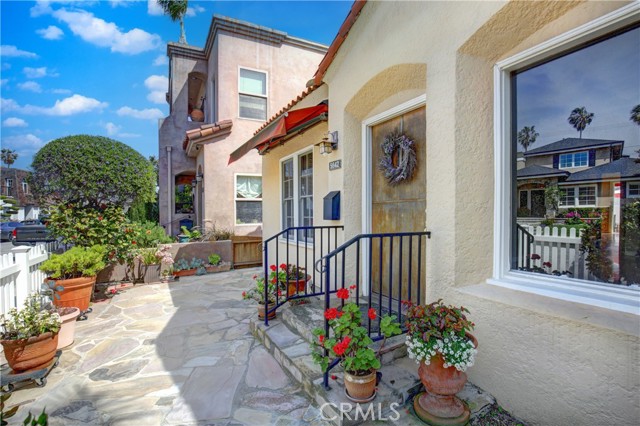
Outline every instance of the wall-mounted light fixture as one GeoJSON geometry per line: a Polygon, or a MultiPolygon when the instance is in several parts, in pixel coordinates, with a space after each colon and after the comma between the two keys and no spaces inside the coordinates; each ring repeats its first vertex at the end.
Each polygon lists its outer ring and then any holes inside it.
{"type": "Polygon", "coordinates": [[[195,188],[197,185],[198,184],[202,182],[203,178],[203,174],[199,174],[195,176],[195,177],[191,182],[192,187],[195,188]]]}
{"type": "Polygon", "coordinates": [[[332,151],[337,149],[338,143],[338,131],[333,132],[329,132],[323,137],[322,141],[316,145],[319,146],[321,155],[329,155],[332,151]]]}

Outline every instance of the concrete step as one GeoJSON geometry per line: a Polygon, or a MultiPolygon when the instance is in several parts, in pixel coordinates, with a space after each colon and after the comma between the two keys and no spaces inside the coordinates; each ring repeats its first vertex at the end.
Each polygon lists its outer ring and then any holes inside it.
{"type": "MultiPolygon", "coordinates": [[[[271,320],[269,327],[265,327],[263,322],[255,316],[250,320],[250,327],[253,334],[267,349],[288,374],[295,379],[312,399],[318,409],[316,416],[322,424],[332,424],[338,426],[349,426],[376,420],[386,420],[396,424],[414,424],[406,408],[411,406],[413,397],[423,389],[417,374],[418,364],[406,357],[405,336],[397,336],[386,343],[382,357],[383,365],[380,371],[382,375],[377,387],[377,396],[372,402],[365,404],[355,404],[345,396],[342,370],[337,366],[332,370],[328,389],[324,388],[322,371],[312,360],[309,342],[313,339],[312,330],[316,327],[324,326],[323,309],[318,300],[313,300],[308,305],[284,306],[278,310],[278,318],[271,320]]],[[[496,402],[494,398],[469,383],[460,394],[472,410],[472,416],[481,414],[496,402]]]]}

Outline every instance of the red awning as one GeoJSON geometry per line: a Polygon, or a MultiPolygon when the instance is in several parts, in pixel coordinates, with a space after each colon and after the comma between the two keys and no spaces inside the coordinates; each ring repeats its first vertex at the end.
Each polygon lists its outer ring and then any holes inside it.
{"type": "Polygon", "coordinates": [[[324,113],[328,113],[328,106],[324,103],[317,106],[290,111],[280,116],[267,126],[254,135],[251,139],[242,145],[230,155],[228,165],[239,159],[253,149],[258,148],[284,137],[292,131],[302,126],[306,123],[324,113]]]}

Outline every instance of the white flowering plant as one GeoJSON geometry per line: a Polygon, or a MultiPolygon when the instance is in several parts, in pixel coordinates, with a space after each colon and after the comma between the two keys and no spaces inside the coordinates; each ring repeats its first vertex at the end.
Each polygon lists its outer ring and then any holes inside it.
{"type": "Polygon", "coordinates": [[[474,364],[474,358],[477,353],[476,346],[468,333],[475,325],[466,318],[467,309],[460,307],[448,306],[439,301],[426,305],[415,305],[410,302],[404,302],[408,307],[406,317],[407,336],[406,341],[409,357],[418,363],[423,362],[429,366],[432,358],[439,355],[443,358],[445,368],[453,367],[460,371],[464,371],[474,364]]]}
{"type": "Polygon", "coordinates": [[[59,314],[47,304],[43,303],[41,296],[34,292],[25,300],[24,307],[20,310],[13,308],[8,312],[8,316],[0,315],[0,338],[6,340],[18,340],[27,339],[48,332],[57,333],[60,328],[61,320],[59,314]]]}

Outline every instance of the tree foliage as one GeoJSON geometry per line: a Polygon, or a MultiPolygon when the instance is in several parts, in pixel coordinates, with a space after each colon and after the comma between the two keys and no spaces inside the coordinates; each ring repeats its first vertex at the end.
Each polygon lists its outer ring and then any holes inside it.
{"type": "Polygon", "coordinates": [[[529,146],[534,143],[539,135],[539,133],[535,131],[535,126],[526,126],[518,132],[517,139],[518,141],[523,147],[526,153],[529,146]]]}
{"type": "Polygon", "coordinates": [[[11,150],[6,148],[2,148],[0,152],[0,158],[3,163],[7,165],[9,169],[13,163],[17,160],[18,156],[18,154],[14,151],[16,150],[11,150]]]}
{"type": "Polygon", "coordinates": [[[105,137],[85,135],[76,135],[58,139],[50,142],[38,151],[34,158],[32,165],[33,172],[30,177],[29,183],[35,196],[42,205],[70,203],[80,207],[97,207],[105,204],[123,207],[130,205],[135,201],[147,202],[154,201],[156,180],[152,164],[135,150],[125,144],[105,137]]]}
{"type": "Polygon", "coordinates": [[[589,113],[584,106],[574,109],[568,118],[568,122],[579,132],[581,139],[582,137],[582,133],[587,126],[592,122],[595,113],[589,113]]]}
{"type": "Polygon", "coordinates": [[[180,22],[180,27],[181,31],[180,36],[179,43],[185,44],[187,43],[186,38],[184,27],[184,17],[187,11],[188,7],[188,0],[157,0],[157,2],[162,8],[165,14],[169,16],[173,22],[178,21],[180,22]]]}

